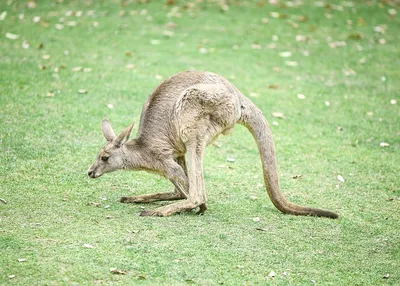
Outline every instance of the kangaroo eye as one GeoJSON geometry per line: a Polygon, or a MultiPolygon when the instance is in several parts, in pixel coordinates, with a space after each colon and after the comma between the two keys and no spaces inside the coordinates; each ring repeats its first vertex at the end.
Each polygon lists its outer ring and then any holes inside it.
{"type": "Polygon", "coordinates": [[[102,156],[101,159],[103,162],[107,162],[109,158],[108,156],[102,156]]]}

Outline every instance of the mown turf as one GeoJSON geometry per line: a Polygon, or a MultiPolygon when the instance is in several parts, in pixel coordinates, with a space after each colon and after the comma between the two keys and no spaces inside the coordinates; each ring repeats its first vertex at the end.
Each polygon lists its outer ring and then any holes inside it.
{"type": "MultiPolygon", "coordinates": [[[[399,219],[400,174],[399,59],[400,31],[398,7],[389,1],[370,1],[290,2],[274,5],[261,1],[228,1],[226,6],[205,1],[192,4],[176,1],[171,5],[153,2],[142,4],[114,1],[53,1],[38,1],[33,9],[24,1],[3,1],[0,5],[1,52],[0,151],[0,196],[7,204],[0,202],[0,284],[37,285],[135,284],[152,285],[270,285],[395,285],[400,283],[399,219]],[[340,213],[340,220],[290,216],[279,213],[266,197],[256,145],[246,129],[238,126],[234,135],[218,139],[218,146],[208,146],[205,161],[205,175],[209,209],[204,216],[187,213],[166,218],[137,217],[142,206],[119,204],[119,196],[164,191],[173,188],[167,181],[149,174],[125,172],[109,174],[97,180],[87,180],[86,171],[104,142],[99,127],[102,118],[109,118],[117,131],[139,120],[141,108],[150,91],[164,78],[186,69],[209,70],[225,76],[262,109],[271,126],[276,144],[282,190],[292,202],[329,209],[340,213]],[[110,268],[126,271],[126,275],[110,273],[110,268]],[[272,116],[272,112],[284,113],[284,119],[272,116]],[[14,41],[8,33],[20,36],[14,41]],[[25,40],[30,48],[22,48],[25,40]]],[[[154,208],[163,203],[155,203],[144,207],[154,208]]]]}

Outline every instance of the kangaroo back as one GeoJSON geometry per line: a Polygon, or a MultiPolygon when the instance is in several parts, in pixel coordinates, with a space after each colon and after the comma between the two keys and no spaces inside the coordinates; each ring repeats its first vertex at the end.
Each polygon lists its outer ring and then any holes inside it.
{"type": "Polygon", "coordinates": [[[276,162],[276,158],[274,144],[269,126],[261,110],[247,98],[241,95],[242,114],[238,123],[243,124],[252,134],[257,144],[260,154],[264,176],[264,180],[268,194],[274,206],[283,213],[287,214],[324,217],[338,219],[338,214],[325,210],[308,207],[303,207],[292,203],[287,200],[280,191],[277,169],[276,162]]]}

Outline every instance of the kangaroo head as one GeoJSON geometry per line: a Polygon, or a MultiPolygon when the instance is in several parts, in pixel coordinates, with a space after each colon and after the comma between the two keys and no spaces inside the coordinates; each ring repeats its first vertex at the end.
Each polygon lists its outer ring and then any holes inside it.
{"type": "Polygon", "coordinates": [[[101,124],[101,128],[104,136],[107,142],[104,146],[100,151],[96,160],[88,170],[88,176],[91,178],[97,178],[106,173],[125,168],[126,166],[126,149],[124,145],[128,140],[132,130],[134,124],[128,127],[117,137],[114,132],[110,122],[106,119],[104,119],[101,124]]]}

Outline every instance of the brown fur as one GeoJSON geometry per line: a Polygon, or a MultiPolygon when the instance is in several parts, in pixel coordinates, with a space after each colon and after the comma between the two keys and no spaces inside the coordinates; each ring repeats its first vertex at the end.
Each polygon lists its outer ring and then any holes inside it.
{"type": "Polygon", "coordinates": [[[175,186],[175,192],[122,197],[120,202],[129,203],[143,203],[164,200],[182,200],[153,210],[141,212],[141,215],[169,216],[177,212],[186,211],[199,207],[199,213],[203,213],[207,209],[203,173],[203,159],[205,146],[213,141],[218,135],[228,133],[237,122],[247,127],[257,143],[261,158],[267,192],[274,205],[283,213],[298,215],[306,215],[337,218],[337,214],[329,211],[295,205],[287,201],[280,191],[277,172],[275,151],[271,133],[268,124],[261,111],[247,98],[227,80],[216,74],[208,72],[186,71],[177,74],[167,79],[156,88],[149,97],[142,111],[138,133],[136,138],[128,141],[133,125],[125,129],[120,135],[116,136],[108,120],[102,120],[102,130],[107,143],[101,150],[97,159],[88,171],[89,177],[96,178],[105,173],[120,169],[137,170],[145,170],[159,174],[169,179],[175,186]]]}

